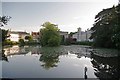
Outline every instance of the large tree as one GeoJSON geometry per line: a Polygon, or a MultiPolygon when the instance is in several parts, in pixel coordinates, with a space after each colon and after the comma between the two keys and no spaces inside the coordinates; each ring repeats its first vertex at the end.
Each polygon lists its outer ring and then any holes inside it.
{"type": "Polygon", "coordinates": [[[92,28],[91,29],[93,32],[91,37],[89,38],[94,39],[94,45],[100,47],[115,48],[119,48],[120,46],[120,25],[119,25],[120,23],[118,23],[119,16],[118,16],[120,13],[120,5],[116,6],[115,8],[115,6],[111,7],[113,8],[103,9],[103,11],[99,12],[95,17],[96,20],[92,28]]]}
{"type": "Polygon", "coordinates": [[[11,17],[9,16],[0,16],[0,27],[4,26],[5,24],[6,26],[11,17]]]}
{"type": "MultiPolygon", "coordinates": [[[[8,36],[7,37],[8,30],[5,30],[0,28],[0,43],[1,41],[4,45],[5,40],[8,36]]],[[[5,24],[6,26],[11,17],[9,16],[0,16],[0,27],[3,27],[5,24]]]]}
{"type": "Polygon", "coordinates": [[[61,38],[60,37],[59,30],[57,26],[58,25],[53,24],[49,22],[45,22],[42,26],[42,29],[40,29],[40,35],[41,33],[40,38],[40,42],[42,46],[56,46],[60,45],[61,38]]]}

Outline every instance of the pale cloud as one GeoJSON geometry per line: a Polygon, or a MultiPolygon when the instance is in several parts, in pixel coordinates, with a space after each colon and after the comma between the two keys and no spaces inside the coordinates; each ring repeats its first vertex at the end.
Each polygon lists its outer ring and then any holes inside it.
{"type": "Polygon", "coordinates": [[[79,16],[75,17],[72,18],[76,20],[78,19],[81,19],[81,17],[79,16]]]}
{"type": "Polygon", "coordinates": [[[76,32],[78,27],[80,27],[80,24],[63,24],[65,25],[60,25],[58,26],[61,31],[67,31],[72,32],[76,32]]]}

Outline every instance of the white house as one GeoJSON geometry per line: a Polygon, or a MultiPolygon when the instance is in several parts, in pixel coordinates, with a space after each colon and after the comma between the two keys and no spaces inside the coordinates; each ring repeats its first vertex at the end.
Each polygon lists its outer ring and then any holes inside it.
{"type": "Polygon", "coordinates": [[[9,37],[6,39],[11,39],[9,40],[18,42],[20,40],[18,39],[23,39],[25,42],[25,37],[30,35],[30,34],[26,32],[16,31],[8,31],[8,33],[9,37]]]}
{"type": "Polygon", "coordinates": [[[88,30],[84,32],[85,31],[81,31],[81,28],[78,28],[78,31],[72,35],[72,38],[76,38],[77,42],[84,41],[94,41],[92,40],[89,39],[91,35],[92,31],[88,30]]]}

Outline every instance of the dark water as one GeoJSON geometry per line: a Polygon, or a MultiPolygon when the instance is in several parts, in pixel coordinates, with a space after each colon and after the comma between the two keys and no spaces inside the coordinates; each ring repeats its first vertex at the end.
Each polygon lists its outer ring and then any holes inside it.
{"type": "Polygon", "coordinates": [[[10,47],[4,49],[5,51],[3,59],[0,63],[2,63],[2,77],[5,78],[118,78],[118,61],[117,57],[113,58],[106,58],[100,57],[90,53],[90,49],[91,50],[88,46],[84,46],[73,45],[71,46],[50,47],[43,47],[45,48],[38,46],[28,46],[20,47],[16,46],[10,47]],[[87,70],[85,68],[86,66],[87,70]]]}

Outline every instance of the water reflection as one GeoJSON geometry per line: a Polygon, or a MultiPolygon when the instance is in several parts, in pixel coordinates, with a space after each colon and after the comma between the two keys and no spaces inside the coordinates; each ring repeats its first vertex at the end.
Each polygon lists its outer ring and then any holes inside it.
{"type": "Polygon", "coordinates": [[[31,50],[27,48],[30,48],[27,46],[22,47],[14,46],[13,47],[9,47],[4,49],[5,50],[5,54],[6,56],[19,55],[24,55],[26,54],[31,50]]]}
{"type": "Polygon", "coordinates": [[[22,75],[22,77],[26,77],[25,75],[29,76],[30,77],[46,77],[44,78],[48,77],[48,78],[52,77],[71,78],[82,78],[86,79],[90,78],[94,78],[98,77],[99,79],[108,78],[118,78],[118,62],[116,58],[106,58],[100,57],[90,53],[90,48],[85,46],[72,45],[70,46],[50,47],[31,46],[27,46],[21,47],[15,46],[3,49],[5,50],[4,55],[2,55],[3,60],[8,61],[10,62],[8,63],[4,63],[3,66],[4,66],[3,69],[5,70],[3,74],[6,77],[10,76],[15,77],[15,76],[20,77],[18,76],[22,75]],[[7,74],[6,72],[10,72],[12,74],[7,74]],[[24,72],[21,71],[25,71],[24,74],[20,74],[24,72]],[[21,66],[19,70],[19,65],[21,66]],[[30,66],[33,65],[34,67],[30,66]],[[20,56],[23,55],[25,56],[20,56]],[[88,66],[85,66],[86,65],[88,66]],[[30,67],[27,67],[28,66],[30,67]]]}
{"type": "Polygon", "coordinates": [[[40,49],[41,53],[40,59],[38,59],[42,62],[41,66],[46,69],[48,70],[49,69],[55,67],[57,67],[59,60],[59,56],[63,54],[63,51],[64,49],[60,47],[44,47],[40,49]]]}
{"type": "Polygon", "coordinates": [[[0,56],[1,58],[1,60],[9,62],[8,61],[8,59],[6,55],[5,54],[5,50],[2,50],[0,53],[2,56],[0,56]]]}
{"type": "Polygon", "coordinates": [[[49,69],[55,67],[57,67],[57,63],[59,62],[59,58],[58,60],[59,55],[57,54],[51,54],[45,53],[41,55],[39,60],[42,62],[42,65],[40,65],[46,69],[49,69]]]}
{"type": "Polygon", "coordinates": [[[119,72],[118,67],[119,69],[118,62],[118,57],[114,57],[108,58],[101,57],[93,54],[91,54],[92,61],[91,62],[93,65],[95,71],[94,74],[101,80],[103,80],[103,78],[106,79],[106,78],[109,79],[114,79],[118,80],[119,78],[119,72]]]}

